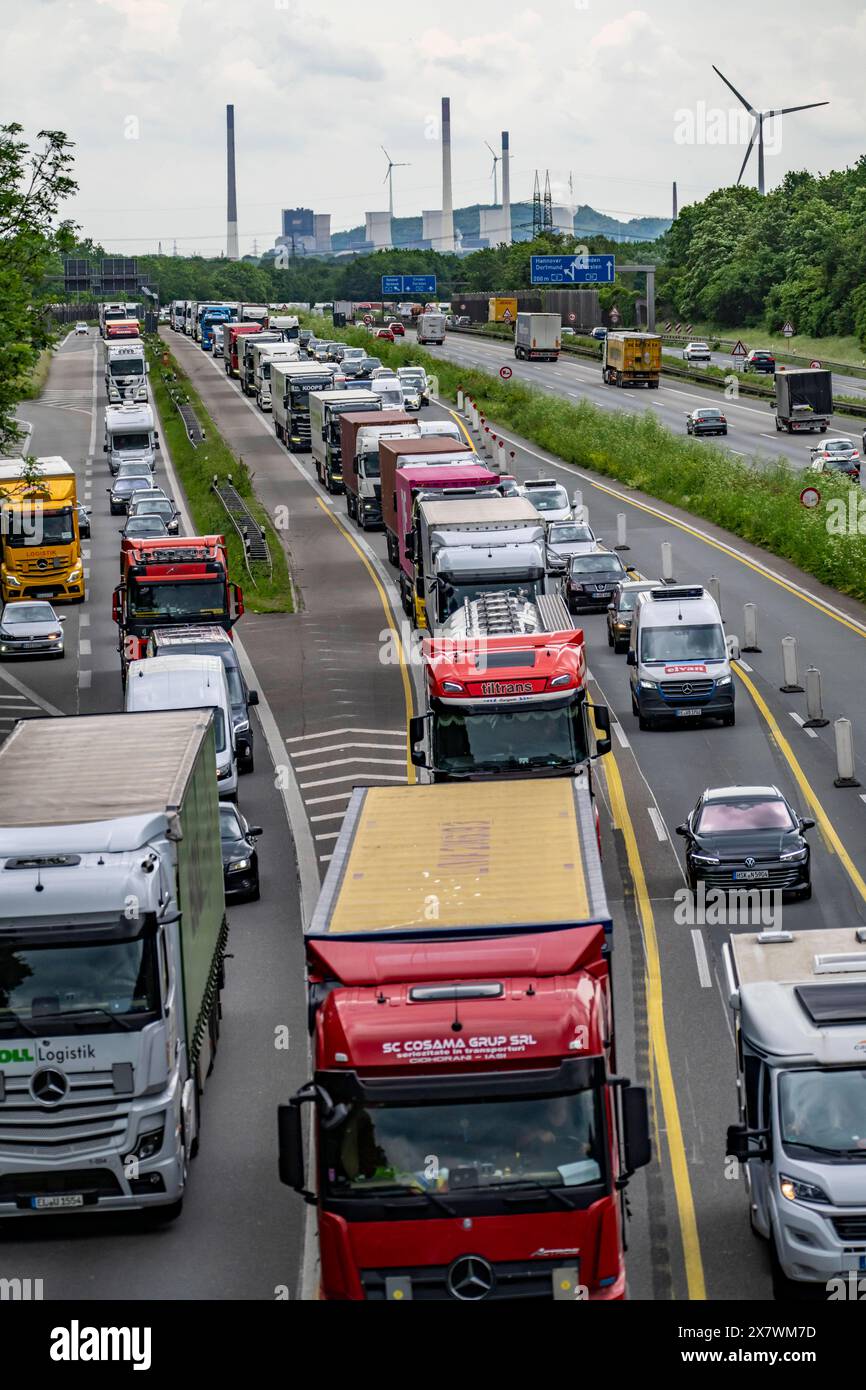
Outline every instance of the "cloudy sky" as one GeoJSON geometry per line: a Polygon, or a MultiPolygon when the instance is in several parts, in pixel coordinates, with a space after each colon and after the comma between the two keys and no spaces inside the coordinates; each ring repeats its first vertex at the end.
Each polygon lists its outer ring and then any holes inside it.
{"type": "Polygon", "coordinates": [[[303,205],[332,214],[333,231],[362,223],[365,210],[387,207],[383,145],[408,167],[395,171],[396,213],[405,215],[441,205],[438,115],[441,96],[451,96],[455,206],[492,199],[491,158],[483,141],[496,145],[503,127],[511,131],[513,199],[531,197],[534,168],[549,168],[559,200],[565,201],[570,173],[576,200],[619,217],[669,214],[672,179],[678,180],[681,205],[736,179],[745,149],[738,105],[711,68],[714,61],[753,105],[771,108],[829,99],[826,108],[789,117],[768,132],[767,181],[772,187],[789,168],[830,169],[851,163],[866,150],[866,12],[856,0],[715,0],[655,0],[644,9],[620,0],[436,0],[429,4],[396,4],[391,0],[49,0],[0,0],[3,44],[0,121],[18,120],[31,137],[40,127],[61,128],[75,141],[80,192],[70,210],[86,233],[118,253],[162,249],[218,254],[225,244],[225,104],[235,103],[241,253],[273,245],[281,207],[303,205]]]}

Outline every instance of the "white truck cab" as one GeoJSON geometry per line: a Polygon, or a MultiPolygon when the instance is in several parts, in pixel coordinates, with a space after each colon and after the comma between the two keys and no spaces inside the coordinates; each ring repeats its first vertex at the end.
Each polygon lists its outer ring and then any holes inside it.
{"type": "Polygon", "coordinates": [[[670,586],[651,589],[637,596],[627,658],[630,674],[632,708],[643,731],[666,719],[678,722],[715,717],[727,725],[735,724],[734,686],[729,657],[729,646],[715,600],[702,586],[670,586]]]}
{"type": "Polygon", "coordinates": [[[727,1130],[726,1153],[742,1165],[753,1231],[769,1241],[776,1296],[790,1295],[791,1285],[843,1283],[843,1287],[866,1280],[866,927],[848,927],[790,932],[737,933],[723,948],[725,979],[736,1030],[737,1086],[740,1122],[727,1130]]]}
{"type": "Polygon", "coordinates": [[[125,401],[145,404],[148,399],[148,388],[147,377],[150,366],[146,363],[144,344],[139,338],[106,345],[105,362],[105,381],[109,403],[118,405],[125,401]]]}
{"type": "Polygon", "coordinates": [[[253,365],[253,390],[258,407],[265,412],[270,411],[272,406],[271,379],[271,369],[273,364],[280,363],[296,362],[300,360],[299,346],[293,342],[270,342],[258,343],[254,342],[250,349],[253,365]]]}

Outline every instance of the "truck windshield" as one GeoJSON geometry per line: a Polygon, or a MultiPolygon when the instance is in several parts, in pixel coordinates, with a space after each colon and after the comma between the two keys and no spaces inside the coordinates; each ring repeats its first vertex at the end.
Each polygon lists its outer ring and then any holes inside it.
{"type": "Polygon", "coordinates": [[[161,1014],[155,937],[150,933],[135,940],[93,944],[73,944],[60,947],[0,946],[0,1036],[9,1037],[24,1032],[39,1035],[80,1035],[85,1030],[141,1028],[161,1014]]]}
{"type": "Polygon", "coordinates": [[[517,706],[498,712],[473,712],[463,709],[438,710],[434,722],[434,761],[437,769],[454,774],[509,768],[550,767],[572,768],[588,758],[582,708],[582,703],[532,709],[517,706]]]}
{"type": "Polygon", "coordinates": [[[362,475],[368,479],[377,479],[381,476],[378,450],[366,452],[360,456],[362,475]]]}
{"type": "Polygon", "coordinates": [[[110,435],[110,448],[113,453],[127,451],[147,451],[150,447],[150,437],[148,431],[115,433],[110,435]]]}
{"type": "Polygon", "coordinates": [[[226,585],[218,579],[183,582],[171,582],[143,583],[132,577],[128,590],[128,607],[130,620],[140,622],[144,620],[152,627],[164,619],[192,621],[226,617],[226,585]]]}
{"type": "Polygon", "coordinates": [[[497,582],[479,576],[474,579],[467,579],[457,582],[443,577],[442,581],[440,607],[443,620],[463,607],[464,602],[477,599],[483,594],[503,592],[514,593],[521,602],[535,602],[541,593],[541,577],[534,579],[504,578],[497,582]]]}
{"type": "Polygon", "coordinates": [[[74,538],[73,513],[71,508],[48,512],[34,507],[32,514],[25,513],[25,525],[19,529],[15,525],[15,512],[4,524],[4,544],[14,548],[66,545],[71,544],[74,538]]]}
{"type": "Polygon", "coordinates": [[[641,643],[641,661],[646,662],[654,661],[677,662],[687,660],[725,661],[727,655],[724,634],[720,626],[711,624],[707,625],[654,628],[643,631],[641,643]]]}
{"type": "Polygon", "coordinates": [[[330,1197],[375,1198],[384,1193],[450,1192],[501,1189],[513,1184],[579,1188],[601,1182],[604,1169],[604,1133],[597,1093],[588,1090],[559,1096],[421,1105],[365,1105],[357,1101],[348,1106],[348,1115],[338,1127],[320,1130],[325,1190],[330,1197]]]}
{"type": "Polygon", "coordinates": [[[856,1069],[834,1071],[813,1069],[805,1071],[781,1071],[778,1083],[781,1137],[783,1144],[822,1152],[841,1161],[851,1158],[866,1163],[866,1070],[856,1069]]]}
{"type": "Polygon", "coordinates": [[[132,376],[144,376],[144,358],[129,357],[118,360],[114,359],[110,363],[110,373],[111,377],[132,376]]]}

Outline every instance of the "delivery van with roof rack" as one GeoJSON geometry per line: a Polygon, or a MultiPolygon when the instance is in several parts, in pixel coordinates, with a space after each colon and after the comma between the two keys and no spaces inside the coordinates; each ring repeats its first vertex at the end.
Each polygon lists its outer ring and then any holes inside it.
{"type": "Polygon", "coordinates": [[[716,718],[726,725],[735,724],[734,690],[728,643],[716,601],[702,586],[669,585],[651,589],[637,596],[627,658],[630,674],[632,709],[644,731],[661,722],[716,718]]]}

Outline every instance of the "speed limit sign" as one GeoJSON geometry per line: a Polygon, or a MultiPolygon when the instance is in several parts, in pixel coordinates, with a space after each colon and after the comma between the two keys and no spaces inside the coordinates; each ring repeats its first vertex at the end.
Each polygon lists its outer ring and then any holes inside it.
{"type": "Polygon", "coordinates": [[[803,506],[810,509],[817,507],[820,503],[821,499],[821,494],[819,490],[813,487],[807,487],[800,493],[800,501],[803,506]]]}
{"type": "Polygon", "coordinates": [[[507,380],[513,376],[513,369],[508,366],[502,366],[499,373],[502,379],[507,380]]]}

